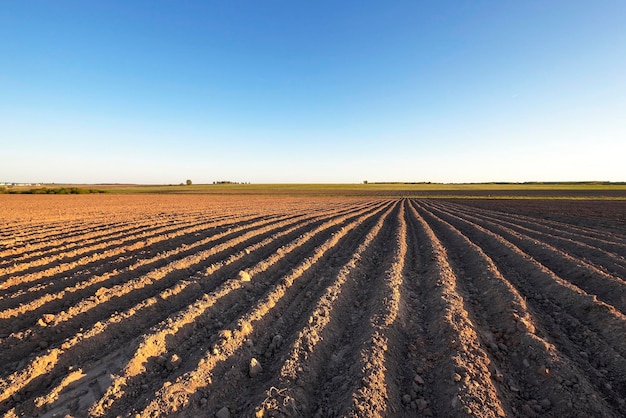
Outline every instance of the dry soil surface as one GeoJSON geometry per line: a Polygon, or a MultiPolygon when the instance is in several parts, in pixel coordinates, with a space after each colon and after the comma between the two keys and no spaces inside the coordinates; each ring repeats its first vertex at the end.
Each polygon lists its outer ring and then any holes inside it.
{"type": "Polygon", "coordinates": [[[246,197],[228,196],[11,196],[0,196],[0,413],[6,416],[77,417],[283,417],[422,417],[626,417],[626,233],[623,222],[626,202],[480,201],[450,201],[419,199],[246,197]]]}

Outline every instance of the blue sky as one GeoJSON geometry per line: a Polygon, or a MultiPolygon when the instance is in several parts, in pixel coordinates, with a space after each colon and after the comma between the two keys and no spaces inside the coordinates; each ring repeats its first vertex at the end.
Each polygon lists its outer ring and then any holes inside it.
{"type": "Polygon", "coordinates": [[[57,182],[179,183],[189,178],[198,183],[226,180],[258,183],[396,181],[468,182],[499,181],[626,180],[626,1],[613,1],[229,1],[6,1],[0,5],[0,181],[57,182]]]}

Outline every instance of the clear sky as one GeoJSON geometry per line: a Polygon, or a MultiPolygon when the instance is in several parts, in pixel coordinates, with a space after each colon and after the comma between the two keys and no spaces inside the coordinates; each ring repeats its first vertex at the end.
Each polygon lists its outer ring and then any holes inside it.
{"type": "Polygon", "coordinates": [[[307,1],[303,0],[223,1],[51,1],[3,0],[0,9],[0,182],[179,183],[189,178],[198,183],[226,180],[259,183],[397,181],[453,182],[599,180],[626,181],[626,0],[501,1],[460,0],[440,1],[307,1]]]}

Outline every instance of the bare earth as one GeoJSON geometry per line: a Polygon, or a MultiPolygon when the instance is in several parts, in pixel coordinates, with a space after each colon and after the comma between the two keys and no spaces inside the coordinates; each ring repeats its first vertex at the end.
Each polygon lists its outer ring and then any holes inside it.
{"type": "Polygon", "coordinates": [[[175,195],[158,196],[96,195],[64,196],[0,195],[0,414],[5,416],[80,417],[256,417],[393,417],[626,417],[626,202],[517,201],[354,198],[175,195]]]}

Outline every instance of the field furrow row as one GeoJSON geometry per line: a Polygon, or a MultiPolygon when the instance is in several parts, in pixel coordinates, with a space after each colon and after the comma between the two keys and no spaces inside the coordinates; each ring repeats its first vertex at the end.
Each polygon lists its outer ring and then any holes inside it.
{"type": "MultiPolygon", "coordinates": [[[[188,417],[192,416],[311,417],[501,417],[626,416],[626,232],[596,203],[560,203],[552,208],[550,201],[511,201],[264,196],[10,196],[1,212],[6,215],[0,233],[0,415],[11,417],[188,417]]],[[[613,201],[609,209],[623,207],[613,201]]]]}
{"type": "Polygon", "coordinates": [[[543,326],[541,318],[527,305],[525,289],[519,290],[497,266],[493,259],[480,247],[454,226],[427,210],[423,210],[424,216],[443,238],[446,247],[450,250],[452,261],[462,278],[464,292],[475,316],[476,323],[481,325],[481,335],[485,349],[490,353],[494,378],[499,382],[514,414],[526,411],[537,410],[541,413],[549,412],[558,416],[566,415],[573,405],[579,410],[590,414],[598,410],[607,410],[606,406],[583,402],[587,395],[599,395],[583,376],[576,387],[563,387],[553,377],[566,375],[577,368],[576,363],[559,351],[543,326]]]}
{"type": "MultiPolygon", "coordinates": [[[[195,342],[188,340],[188,330],[201,328],[202,332],[217,331],[223,335],[228,334],[229,330],[219,329],[226,323],[235,321],[236,316],[229,321],[229,317],[245,309],[246,305],[236,303],[243,294],[250,300],[258,299],[275,278],[271,275],[268,281],[258,277],[268,270],[283,270],[288,268],[293,253],[310,251],[315,242],[330,234],[334,233],[341,224],[365,213],[372,215],[372,210],[368,209],[335,217],[303,233],[292,234],[293,230],[301,233],[302,227],[292,228],[281,235],[291,234],[291,240],[286,243],[277,240],[278,236],[274,236],[270,242],[262,242],[260,248],[270,244],[271,252],[265,252],[256,263],[236,264],[237,270],[232,269],[224,275],[224,267],[257,248],[247,247],[235,257],[231,257],[225,262],[202,273],[208,276],[214,274],[219,269],[222,276],[228,278],[220,286],[203,296],[186,309],[179,312],[143,335],[132,357],[125,367],[123,373],[109,387],[105,395],[93,410],[100,414],[109,407],[116,408],[114,402],[123,397],[118,403],[126,404],[133,389],[123,390],[124,387],[134,387],[139,382],[148,380],[154,383],[156,379],[147,379],[146,375],[151,376],[155,370],[160,371],[161,367],[153,360],[167,356],[171,358],[174,354],[185,359],[177,368],[184,368],[186,361],[195,357],[187,352],[183,357],[182,351],[195,349],[195,342]],[[208,309],[220,311],[218,329],[213,330],[215,314],[208,309]],[[192,347],[185,347],[189,342],[192,347]]],[[[377,206],[373,211],[379,211],[377,206]]]]}
{"type": "MultiPolygon", "coordinates": [[[[463,212],[475,216],[479,219],[490,221],[542,242],[552,245],[567,253],[595,264],[600,268],[621,277],[626,277],[626,258],[622,255],[626,250],[626,246],[623,247],[611,246],[616,252],[606,250],[605,247],[610,246],[605,242],[595,242],[591,243],[582,236],[577,237],[554,228],[539,228],[537,224],[533,224],[530,222],[522,222],[510,220],[503,216],[495,216],[492,214],[486,214],[485,211],[479,211],[468,209],[463,212]]],[[[437,207],[444,209],[450,205],[438,205],[437,207]]]]}
{"type": "Polygon", "coordinates": [[[294,408],[302,414],[323,416],[327,409],[314,403],[320,400],[313,397],[317,386],[325,381],[320,379],[323,369],[339,359],[334,349],[341,331],[345,332],[348,323],[340,318],[355,318],[355,311],[363,305],[354,298],[357,294],[366,290],[357,276],[363,277],[369,270],[363,268],[363,259],[371,254],[385,222],[393,208],[389,208],[376,222],[356,248],[350,254],[350,258],[333,272],[333,278],[317,300],[305,322],[300,328],[291,331],[293,340],[289,345],[284,342],[285,337],[281,334],[273,334],[264,357],[270,358],[280,353],[281,346],[288,346],[288,352],[278,358],[287,357],[284,361],[278,362],[280,369],[262,386],[266,388],[262,393],[263,398],[258,400],[254,406],[254,410],[246,412],[260,416],[284,412],[288,413],[294,408]]]}
{"type": "Polygon", "coordinates": [[[440,213],[439,215],[461,230],[467,237],[478,245],[491,257],[507,279],[516,287],[534,309],[537,322],[544,324],[546,334],[550,336],[557,350],[564,356],[568,356],[576,367],[569,367],[569,373],[558,377],[566,386],[578,389],[588,381],[596,388],[597,392],[575,398],[594,407],[607,412],[607,406],[602,404],[602,399],[609,399],[613,405],[623,409],[624,405],[619,394],[625,387],[624,371],[626,342],[621,336],[626,334],[626,317],[613,307],[598,300],[596,295],[587,293],[560,277],[505,238],[461,216],[440,213]],[[613,366],[609,369],[605,368],[607,363],[613,366]]]}
{"type": "MultiPolygon", "coordinates": [[[[66,258],[109,247],[113,247],[125,242],[142,237],[164,235],[195,226],[218,222],[230,219],[237,223],[237,217],[232,215],[208,219],[202,216],[196,217],[179,217],[178,219],[154,220],[147,219],[141,223],[136,222],[119,228],[95,227],[91,228],[86,232],[69,239],[62,235],[57,238],[51,237],[40,246],[36,247],[31,244],[27,246],[19,246],[19,253],[16,248],[11,256],[11,262],[18,263],[22,270],[45,264],[51,261],[62,262],[66,258]]],[[[14,273],[18,271],[15,266],[9,270],[7,261],[0,263],[0,271],[4,271],[14,273]]]]}
{"type": "Polygon", "coordinates": [[[612,275],[592,264],[551,245],[528,236],[496,223],[462,213],[448,211],[442,211],[449,216],[461,216],[464,220],[475,223],[501,237],[514,245],[555,274],[571,283],[589,294],[596,295],[602,300],[624,313],[626,312],[626,281],[618,276],[612,275]]]}
{"type": "MultiPolygon", "coordinates": [[[[338,233],[333,234],[315,248],[311,254],[300,258],[302,260],[270,287],[269,291],[260,298],[236,320],[231,322],[231,328],[226,330],[228,335],[224,338],[220,338],[200,359],[194,369],[181,375],[173,382],[167,382],[157,391],[156,396],[140,414],[150,416],[155,410],[165,410],[171,414],[188,405],[189,399],[197,390],[205,388],[213,383],[214,371],[223,363],[240,352],[246,340],[252,335],[253,331],[275,318],[270,318],[269,314],[281,312],[275,307],[288,304],[287,298],[299,297],[294,287],[300,279],[314,279],[305,273],[312,268],[316,268],[325,255],[339,244],[347,234],[353,230],[373,214],[366,214],[353,221],[342,226],[338,233]],[[177,402],[171,402],[172,395],[176,397],[177,402]]],[[[255,377],[254,364],[250,358],[250,366],[249,374],[255,377]]],[[[284,316],[285,321],[294,321],[294,317],[284,316]]]]}
{"type": "MultiPolygon", "coordinates": [[[[327,217],[323,217],[306,221],[303,217],[290,218],[274,222],[262,221],[253,226],[243,229],[241,234],[232,230],[216,234],[212,243],[206,250],[191,251],[191,255],[177,254],[175,258],[160,267],[149,269],[144,274],[136,275],[138,269],[131,269],[125,276],[129,279],[117,284],[99,281],[104,277],[95,277],[88,281],[53,295],[48,294],[30,304],[23,304],[13,310],[6,310],[5,314],[18,316],[32,308],[36,313],[43,310],[48,313],[40,315],[28,315],[29,320],[23,315],[19,317],[21,327],[31,327],[24,331],[15,331],[0,345],[3,361],[10,361],[26,348],[35,348],[43,339],[48,345],[89,324],[93,323],[110,313],[124,309],[142,299],[162,292],[173,286],[180,292],[193,282],[209,282],[203,276],[194,278],[194,272],[202,271],[205,276],[235,260],[231,254],[247,245],[247,254],[256,249],[254,244],[269,236],[275,239],[296,235],[295,231],[306,231],[306,226],[315,221],[320,222],[327,217]],[[82,290],[88,290],[87,296],[81,298],[82,290]],[[188,279],[182,284],[178,281],[188,279]],[[280,231],[289,228],[285,233],[280,231]]],[[[7,326],[17,327],[16,321],[7,319],[7,326]]]]}

